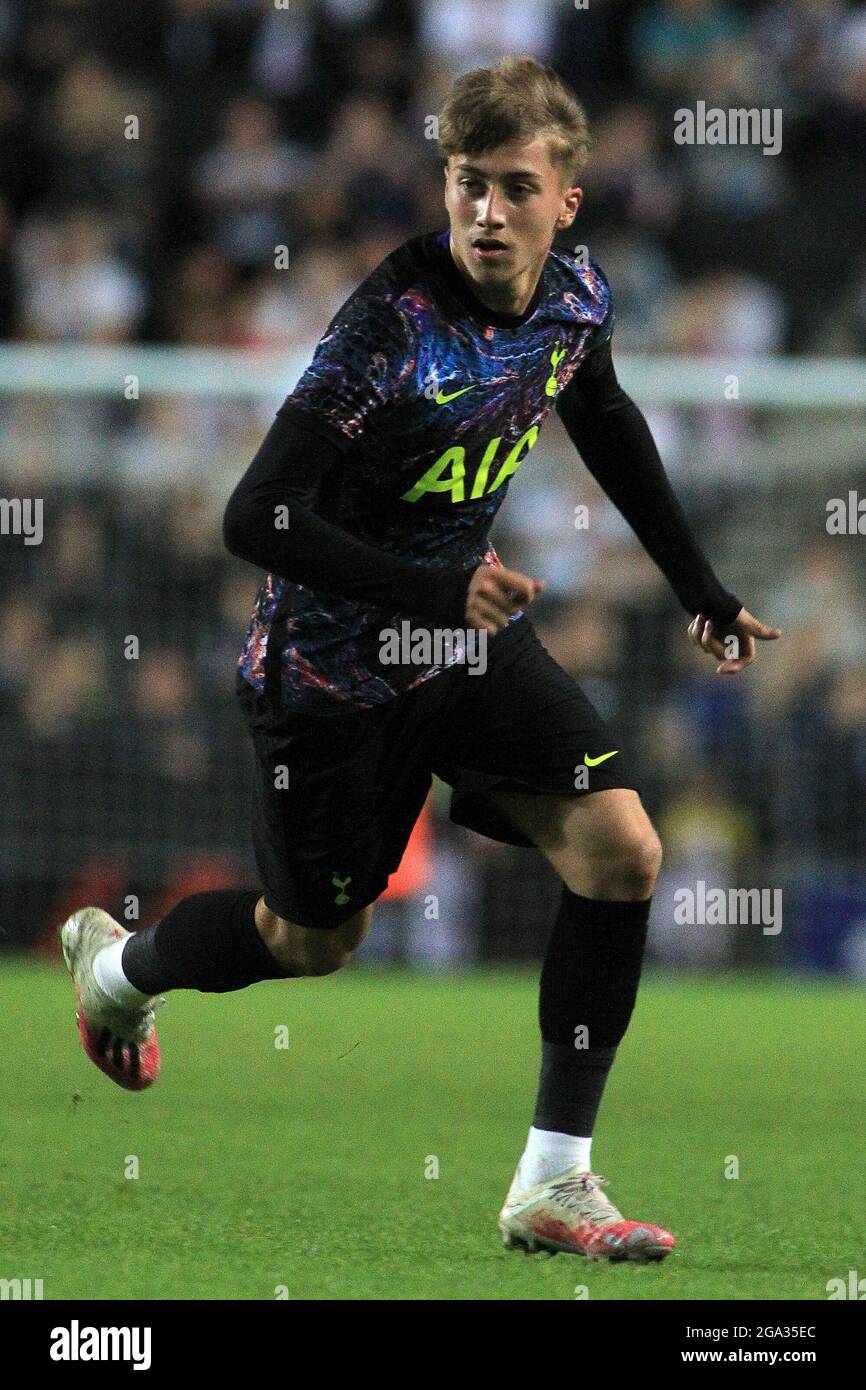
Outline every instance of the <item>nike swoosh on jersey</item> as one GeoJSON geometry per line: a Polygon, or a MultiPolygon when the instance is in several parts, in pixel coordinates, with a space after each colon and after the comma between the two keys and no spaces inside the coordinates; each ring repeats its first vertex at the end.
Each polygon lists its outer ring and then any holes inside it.
{"type": "Polygon", "coordinates": [[[475,385],[471,385],[448,395],[444,395],[441,388],[435,399],[437,404],[445,404],[468,391],[475,389],[475,385]]]}
{"type": "Polygon", "coordinates": [[[584,762],[586,766],[591,767],[595,766],[616,755],[619,750],[615,750],[596,757],[592,757],[585,753],[584,758],[584,762]]]}

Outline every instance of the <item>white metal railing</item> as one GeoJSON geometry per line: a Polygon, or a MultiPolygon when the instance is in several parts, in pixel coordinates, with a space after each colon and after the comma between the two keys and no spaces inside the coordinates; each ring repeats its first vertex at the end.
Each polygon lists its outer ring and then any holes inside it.
{"type": "MultiPolygon", "coordinates": [[[[139,396],[180,395],[267,400],[290,392],[312,357],[315,342],[280,353],[128,344],[104,349],[77,344],[27,344],[0,345],[0,395],[123,395],[134,377],[139,396]]],[[[622,354],[615,357],[621,384],[643,405],[693,407],[730,401],[731,406],[807,409],[866,408],[866,359],[822,357],[772,358],[698,358],[687,356],[622,354]],[[736,378],[736,398],[731,398],[731,378],[736,378]]]]}

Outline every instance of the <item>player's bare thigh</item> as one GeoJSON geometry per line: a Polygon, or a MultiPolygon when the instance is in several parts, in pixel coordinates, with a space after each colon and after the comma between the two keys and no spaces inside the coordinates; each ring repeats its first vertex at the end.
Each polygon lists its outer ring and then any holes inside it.
{"type": "Polygon", "coordinates": [[[281,918],[265,906],[264,899],[260,898],[256,906],[255,915],[256,925],[263,940],[283,968],[299,975],[323,975],[332,973],[346,964],[369,931],[372,922],[374,903],[367,905],[337,927],[328,929],[308,928],[281,918]]]}
{"type": "Polygon", "coordinates": [[[620,900],[649,898],[653,890],[662,858],[661,843],[636,791],[629,789],[609,789],[574,798],[505,791],[491,792],[491,797],[542,852],[571,891],[586,897],[620,900]]]}

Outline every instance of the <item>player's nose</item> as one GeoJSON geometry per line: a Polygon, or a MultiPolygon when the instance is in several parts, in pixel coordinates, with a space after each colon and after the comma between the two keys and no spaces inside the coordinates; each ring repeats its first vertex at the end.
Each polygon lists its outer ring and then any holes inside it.
{"type": "Polygon", "coordinates": [[[486,202],[483,213],[477,220],[481,232],[488,231],[495,227],[497,230],[501,230],[503,225],[503,219],[498,209],[498,205],[495,200],[496,196],[495,191],[491,191],[486,202]]]}

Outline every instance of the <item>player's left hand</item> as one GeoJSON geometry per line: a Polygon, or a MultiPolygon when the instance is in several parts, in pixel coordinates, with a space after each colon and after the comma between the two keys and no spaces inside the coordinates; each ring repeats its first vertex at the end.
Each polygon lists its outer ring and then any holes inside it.
{"type": "Polygon", "coordinates": [[[782,635],[782,630],[765,625],[748,612],[745,608],[741,608],[736,618],[731,622],[723,625],[717,624],[700,613],[694,618],[688,628],[689,641],[696,646],[700,646],[711,655],[722,661],[716,670],[716,674],[737,674],[756,659],[756,640],[774,640],[782,635]],[[732,635],[738,640],[737,656],[728,656],[729,644],[726,651],[726,643],[732,635]]]}

